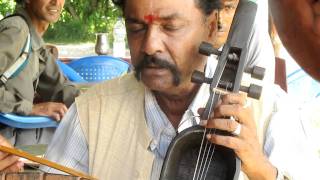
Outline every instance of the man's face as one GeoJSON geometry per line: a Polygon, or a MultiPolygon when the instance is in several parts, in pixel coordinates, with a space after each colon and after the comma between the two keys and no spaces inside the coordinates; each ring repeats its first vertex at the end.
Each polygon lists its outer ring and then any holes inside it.
{"type": "Polygon", "coordinates": [[[32,18],[36,18],[41,21],[46,21],[44,22],[52,23],[57,22],[59,18],[63,8],[65,1],[66,0],[26,0],[27,8],[30,10],[28,11],[33,13],[32,18]]]}
{"type": "Polygon", "coordinates": [[[226,42],[231,25],[235,12],[236,8],[238,4],[239,0],[224,0],[223,3],[223,9],[221,10],[219,15],[220,27],[218,30],[217,37],[215,45],[215,47],[219,48],[220,47],[226,42]]]}
{"type": "Polygon", "coordinates": [[[172,92],[178,87],[184,87],[192,85],[190,81],[193,70],[197,69],[203,71],[206,58],[198,53],[198,48],[201,42],[205,40],[209,40],[210,28],[206,20],[204,15],[193,0],[127,0],[124,13],[126,24],[128,40],[132,62],[135,67],[138,77],[143,81],[146,86],[155,91],[166,92],[172,92]]]}

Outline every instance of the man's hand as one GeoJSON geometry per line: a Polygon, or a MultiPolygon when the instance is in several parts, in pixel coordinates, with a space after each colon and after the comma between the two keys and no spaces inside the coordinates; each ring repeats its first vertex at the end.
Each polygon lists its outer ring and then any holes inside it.
{"type": "MultiPolygon", "coordinates": [[[[20,161],[19,162],[19,157],[7,154],[9,153],[0,152],[0,173],[5,172],[16,172],[23,171],[23,167],[24,163],[20,161]]],[[[0,145],[3,146],[12,147],[5,139],[5,138],[0,135],[0,145]]]]}
{"type": "MultiPolygon", "coordinates": [[[[256,129],[256,125],[252,114],[252,110],[247,104],[247,100],[245,94],[230,94],[223,96],[208,121],[202,121],[200,124],[208,128],[213,128],[222,130],[230,132],[238,132],[233,136],[225,136],[214,134],[210,134],[206,137],[213,143],[227,147],[234,150],[236,154],[240,159],[242,163],[242,169],[250,179],[257,179],[261,180],[266,179],[275,179],[277,172],[276,168],[272,166],[272,165],[264,154],[261,146],[258,140],[256,129]],[[233,117],[234,120],[225,117],[233,117]]],[[[202,113],[203,109],[199,109],[199,113],[202,113]]]]}
{"type": "Polygon", "coordinates": [[[61,103],[51,102],[44,102],[46,103],[41,103],[33,105],[32,111],[30,114],[30,115],[47,116],[48,116],[56,120],[56,121],[60,121],[63,117],[67,111],[68,110],[66,106],[65,105],[61,103]]]}

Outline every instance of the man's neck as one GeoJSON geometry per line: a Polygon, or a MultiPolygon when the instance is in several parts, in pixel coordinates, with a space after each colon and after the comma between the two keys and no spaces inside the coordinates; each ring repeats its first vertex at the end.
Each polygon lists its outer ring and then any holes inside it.
{"type": "Polygon", "coordinates": [[[171,123],[175,129],[177,129],[181,120],[183,115],[193,100],[198,91],[200,86],[194,86],[180,94],[179,92],[179,95],[175,94],[176,95],[169,95],[164,93],[158,92],[154,92],[154,94],[159,105],[162,110],[166,115],[171,123]]]}
{"type": "Polygon", "coordinates": [[[36,31],[40,37],[42,37],[46,31],[49,25],[48,23],[44,23],[40,21],[33,21],[32,19],[32,23],[36,31]]]}

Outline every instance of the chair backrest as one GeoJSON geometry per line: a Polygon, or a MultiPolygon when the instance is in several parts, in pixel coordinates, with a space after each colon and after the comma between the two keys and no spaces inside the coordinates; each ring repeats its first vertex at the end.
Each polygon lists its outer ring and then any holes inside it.
{"type": "Polygon", "coordinates": [[[59,60],[56,60],[56,62],[58,65],[63,74],[71,81],[77,83],[84,83],[88,81],[86,81],[73,69],[66,64],[59,60]]]}
{"type": "Polygon", "coordinates": [[[109,56],[90,56],[88,57],[81,58],[73,61],[69,63],[68,62],[68,66],[75,70],[83,79],[89,82],[98,82],[115,78],[116,77],[128,72],[130,65],[125,61],[118,58],[116,58],[109,56]]]}
{"type": "Polygon", "coordinates": [[[58,125],[58,123],[52,119],[48,117],[40,116],[21,116],[13,114],[8,114],[0,113],[0,123],[4,124],[11,127],[25,129],[43,128],[50,127],[57,127],[58,125]]]}

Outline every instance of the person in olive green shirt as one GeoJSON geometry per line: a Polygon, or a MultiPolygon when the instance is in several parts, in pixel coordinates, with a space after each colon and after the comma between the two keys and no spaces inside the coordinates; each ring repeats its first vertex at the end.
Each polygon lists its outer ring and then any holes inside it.
{"type": "MultiPolygon", "coordinates": [[[[16,13],[22,16],[14,16],[3,19],[0,24],[0,73],[2,74],[16,61],[24,47],[29,31],[31,36],[31,50],[27,64],[17,76],[11,78],[4,84],[0,85],[0,112],[5,113],[15,113],[21,115],[35,115],[48,116],[58,121],[62,119],[69,106],[73,103],[76,96],[79,95],[79,91],[64,77],[56,63],[54,57],[46,46],[42,38],[50,23],[56,22],[59,18],[64,5],[64,0],[58,0],[54,1],[46,0],[17,0],[17,9],[16,13]],[[40,95],[43,103],[33,104],[35,94],[40,95]]],[[[47,143],[55,129],[20,130],[7,127],[0,124],[0,133],[11,141],[15,145],[24,144],[47,143]]]]}

